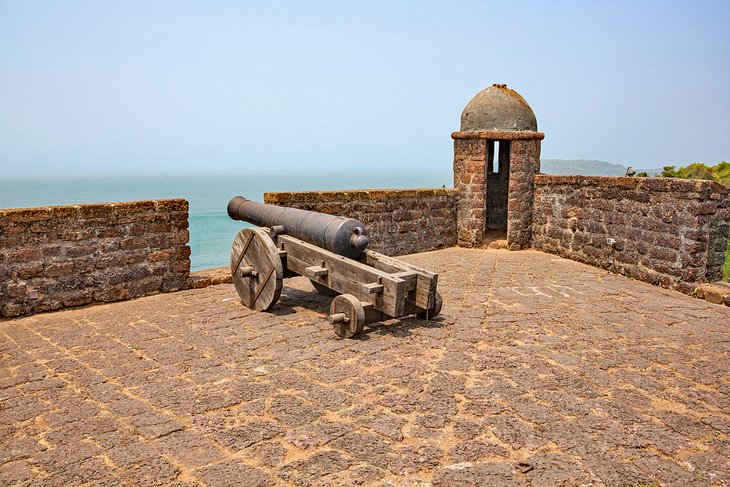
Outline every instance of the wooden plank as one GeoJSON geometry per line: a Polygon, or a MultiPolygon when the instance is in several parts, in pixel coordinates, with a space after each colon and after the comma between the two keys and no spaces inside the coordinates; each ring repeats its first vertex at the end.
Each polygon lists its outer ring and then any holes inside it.
{"type": "Polygon", "coordinates": [[[410,271],[427,276],[436,276],[437,274],[433,272],[406,262],[396,258],[392,257],[370,250],[365,250],[363,253],[365,260],[363,263],[380,269],[390,273],[402,271],[410,271]]]}
{"type": "Polygon", "coordinates": [[[246,241],[234,267],[233,270],[232,274],[235,274],[239,268],[241,263],[242,262],[252,240],[253,240],[255,233],[250,233],[246,241]]]}
{"type": "MultiPolygon", "coordinates": [[[[361,285],[331,271],[327,276],[315,277],[310,280],[342,294],[351,294],[361,301],[370,302],[379,310],[383,310],[383,302],[382,295],[372,295],[364,292],[361,285]]],[[[299,259],[292,254],[290,254],[288,261],[293,272],[298,273],[307,267],[308,263],[299,259]]]]}
{"type": "Polygon", "coordinates": [[[360,260],[362,263],[392,274],[400,272],[413,272],[418,275],[416,288],[415,305],[424,310],[428,309],[432,309],[435,304],[435,298],[438,280],[438,274],[402,261],[371,250],[365,250],[360,260]]]}
{"type": "Polygon", "coordinates": [[[403,264],[400,262],[396,262],[392,263],[381,258],[388,257],[382,254],[369,250],[365,250],[359,259],[360,262],[390,274],[405,271],[406,269],[401,265],[393,265],[396,264],[403,264]]]}
{"type": "Polygon", "coordinates": [[[391,276],[397,277],[402,279],[407,282],[406,289],[407,292],[415,291],[417,286],[417,280],[418,276],[415,272],[407,271],[402,272],[391,273],[391,276]]]}
{"type": "Polygon", "coordinates": [[[313,266],[320,266],[329,269],[327,276],[316,276],[310,279],[336,291],[353,295],[362,301],[374,301],[374,306],[380,311],[390,316],[396,317],[401,316],[406,308],[406,281],[359,262],[339,255],[287,235],[279,235],[278,239],[279,243],[287,252],[287,266],[294,272],[303,275],[305,268],[313,266]],[[374,295],[364,292],[362,284],[380,282],[384,288],[382,294],[374,295]]]}
{"type": "Polygon", "coordinates": [[[275,270],[273,265],[269,270],[259,286],[258,287],[251,301],[251,307],[253,307],[264,289],[265,289],[268,282],[275,270]]]}
{"type": "Polygon", "coordinates": [[[385,287],[381,284],[375,283],[370,283],[366,284],[363,284],[362,287],[363,291],[368,294],[379,294],[383,292],[384,288],[385,287]]]}
{"type": "MultiPolygon", "coordinates": [[[[367,318],[370,315],[367,308],[365,309],[366,313],[367,323],[381,321],[390,317],[399,317],[417,313],[423,311],[412,302],[405,300],[402,309],[395,314],[384,313],[382,294],[370,294],[365,292],[363,285],[353,282],[330,272],[327,276],[313,278],[312,281],[334,290],[342,294],[350,294],[356,297],[363,305],[370,304],[373,306],[373,312],[377,319],[373,318],[367,318]]],[[[295,274],[298,274],[297,270],[303,270],[308,264],[292,256],[288,260],[291,266],[290,271],[295,274]]]]}
{"type": "Polygon", "coordinates": [[[304,268],[304,276],[310,278],[317,277],[326,276],[328,272],[328,269],[320,266],[312,266],[304,268]]]}

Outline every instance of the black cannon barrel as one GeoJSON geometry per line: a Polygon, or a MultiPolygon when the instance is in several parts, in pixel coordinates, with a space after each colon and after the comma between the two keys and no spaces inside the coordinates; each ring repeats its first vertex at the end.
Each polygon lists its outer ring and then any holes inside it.
{"type": "Polygon", "coordinates": [[[287,234],[346,257],[354,259],[358,258],[367,247],[369,240],[363,224],[355,219],[329,215],[312,211],[253,202],[241,196],[236,196],[230,200],[227,208],[228,214],[232,219],[246,221],[255,225],[267,227],[283,226],[287,234]]]}

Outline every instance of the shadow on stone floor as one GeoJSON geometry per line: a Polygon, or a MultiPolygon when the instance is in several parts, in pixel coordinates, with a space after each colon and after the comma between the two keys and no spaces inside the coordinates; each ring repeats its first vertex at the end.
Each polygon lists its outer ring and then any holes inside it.
{"type": "MultiPolygon", "coordinates": [[[[278,316],[285,316],[295,314],[298,308],[304,308],[324,316],[328,315],[332,298],[319,294],[316,290],[308,291],[284,286],[279,301],[269,313],[278,316]]],[[[414,315],[398,318],[392,318],[366,325],[363,331],[353,339],[362,340],[370,339],[369,335],[378,336],[411,337],[413,328],[438,327],[445,326],[444,319],[438,316],[430,320],[420,319],[414,315]]]]}
{"type": "Polygon", "coordinates": [[[404,338],[413,336],[412,330],[423,328],[440,328],[446,325],[445,320],[440,316],[434,318],[430,320],[421,319],[414,316],[412,317],[405,317],[386,320],[367,325],[363,331],[356,339],[367,340],[371,338],[371,334],[374,337],[388,336],[404,338]]]}
{"type": "Polygon", "coordinates": [[[284,286],[280,295],[279,301],[269,313],[278,316],[284,316],[296,313],[298,308],[304,308],[325,316],[329,313],[329,309],[331,298],[326,297],[319,294],[314,290],[308,291],[284,286]]]}

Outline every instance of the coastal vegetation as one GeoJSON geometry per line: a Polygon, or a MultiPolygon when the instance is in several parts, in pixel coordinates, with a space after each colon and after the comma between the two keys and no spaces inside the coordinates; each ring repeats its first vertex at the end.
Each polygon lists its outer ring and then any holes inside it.
{"type": "Polygon", "coordinates": [[[675,166],[664,166],[660,177],[665,177],[689,179],[699,179],[716,181],[730,187],[730,162],[723,161],[714,166],[708,166],[703,163],[694,163],[677,169],[675,166]]]}

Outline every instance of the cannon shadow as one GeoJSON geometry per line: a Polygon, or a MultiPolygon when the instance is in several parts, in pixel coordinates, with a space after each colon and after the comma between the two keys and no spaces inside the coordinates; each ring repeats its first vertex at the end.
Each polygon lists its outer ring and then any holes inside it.
{"type": "MultiPolygon", "coordinates": [[[[382,321],[366,324],[362,332],[356,336],[350,339],[355,340],[367,340],[374,336],[381,336],[408,337],[412,335],[411,330],[418,328],[440,328],[445,326],[444,318],[440,315],[428,320],[419,318],[414,315],[410,315],[402,317],[386,319],[382,321]]],[[[315,289],[305,290],[284,285],[278,302],[269,313],[278,316],[284,316],[295,314],[298,308],[304,308],[323,315],[324,320],[329,313],[332,298],[318,293],[315,289]]]]}
{"type": "Polygon", "coordinates": [[[397,318],[392,318],[381,322],[377,322],[366,325],[363,331],[353,339],[367,340],[374,336],[408,337],[412,336],[411,330],[418,328],[440,328],[446,325],[445,321],[440,315],[429,320],[418,318],[414,315],[397,318]]]}

